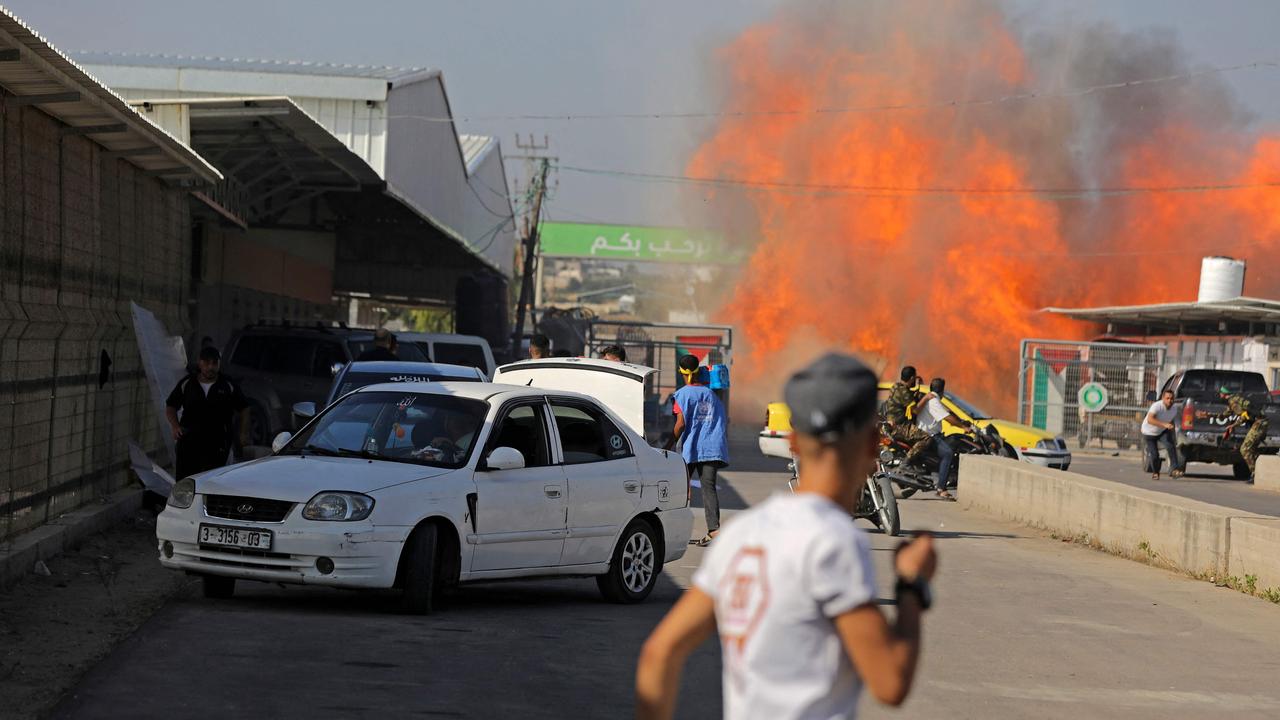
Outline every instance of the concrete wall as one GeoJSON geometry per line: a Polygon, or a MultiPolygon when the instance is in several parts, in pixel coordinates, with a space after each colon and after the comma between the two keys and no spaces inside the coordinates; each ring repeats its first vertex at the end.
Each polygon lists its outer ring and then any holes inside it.
{"type": "Polygon", "coordinates": [[[129,300],[136,301],[156,314],[174,332],[184,331],[190,270],[188,205],[185,194],[145,175],[123,160],[108,156],[86,138],[61,135],[59,122],[35,108],[0,108],[0,449],[0,540],[116,490],[126,483],[127,440],[134,439],[150,450],[161,446],[130,323],[129,300]],[[111,363],[105,384],[99,386],[100,357],[105,352],[111,363]]]}
{"type": "Polygon", "coordinates": [[[1119,554],[1176,569],[1198,577],[1218,578],[1256,576],[1256,589],[1280,588],[1280,518],[1260,517],[1236,510],[1067,472],[1056,471],[1008,459],[964,455],[960,467],[960,502],[962,506],[1097,544],[1119,554]]]}
{"type": "Polygon", "coordinates": [[[248,233],[232,228],[204,225],[197,231],[200,237],[201,269],[188,349],[193,351],[201,337],[213,337],[216,347],[225,348],[233,332],[246,325],[264,320],[286,320],[300,324],[334,319],[336,311],[332,299],[336,235],[332,233],[251,229],[248,233]]]}

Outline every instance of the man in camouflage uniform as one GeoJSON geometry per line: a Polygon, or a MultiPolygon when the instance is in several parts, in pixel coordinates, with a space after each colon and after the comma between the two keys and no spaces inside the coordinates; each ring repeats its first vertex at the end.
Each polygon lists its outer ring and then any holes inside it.
{"type": "Polygon", "coordinates": [[[918,410],[923,395],[915,389],[921,381],[914,366],[906,366],[901,370],[900,381],[893,384],[885,407],[885,417],[891,428],[891,438],[911,446],[905,461],[909,464],[926,449],[930,442],[930,437],[922,431],[908,415],[908,407],[913,413],[918,410]]]}
{"type": "Polygon", "coordinates": [[[1261,412],[1255,413],[1251,401],[1241,393],[1231,393],[1227,387],[1221,387],[1220,393],[1227,405],[1227,409],[1222,416],[1233,416],[1237,418],[1225,429],[1224,439],[1229,438],[1238,426],[1245,425],[1248,430],[1241,443],[1239,450],[1242,457],[1249,469],[1250,479],[1253,477],[1258,457],[1269,426],[1269,421],[1261,412]]]}

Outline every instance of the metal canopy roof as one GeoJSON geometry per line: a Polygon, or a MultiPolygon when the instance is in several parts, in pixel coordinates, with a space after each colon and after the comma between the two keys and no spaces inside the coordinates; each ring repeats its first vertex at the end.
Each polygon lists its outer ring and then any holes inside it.
{"type": "Polygon", "coordinates": [[[256,222],[278,218],[289,209],[322,193],[357,191],[366,186],[383,186],[383,180],[369,164],[287,97],[236,97],[232,98],[176,98],[130,101],[147,112],[176,108],[178,113],[167,115],[170,121],[185,119],[191,146],[224,172],[243,197],[228,202],[239,207],[228,208],[248,222],[256,222]]]}
{"type": "Polygon", "coordinates": [[[430,70],[424,67],[404,67],[373,65],[356,65],[296,60],[276,60],[203,56],[199,57],[169,54],[92,51],[75,51],[71,54],[79,61],[88,65],[125,65],[137,67],[168,68],[183,68],[262,73],[274,73],[395,80],[430,70]]]}
{"type": "Polygon", "coordinates": [[[0,7],[0,86],[11,95],[3,98],[9,106],[33,105],[69,126],[64,132],[82,135],[149,174],[168,181],[190,184],[214,183],[222,179],[217,170],[180,141],[140,115],[121,98],[75,64],[5,8],[0,7]]]}
{"type": "Polygon", "coordinates": [[[1210,302],[1190,302],[1092,308],[1044,308],[1043,311],[1083,321],[1174,330],[1181,332],[1200,327],[1212,326],[1214,332],[1218,331],[1220,323],[1239,324],[1269,324],[1280,323],[1280,301],[1243,297],[1229,300],[1210,302]]]}

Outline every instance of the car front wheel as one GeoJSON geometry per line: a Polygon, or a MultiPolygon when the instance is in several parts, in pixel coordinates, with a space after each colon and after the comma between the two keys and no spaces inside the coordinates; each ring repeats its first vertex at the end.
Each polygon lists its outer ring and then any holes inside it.
{"type": "Polygon", "coordinates": [[[414,531],[405,546],[402,559],[402,608],[405,613],[422,615],[430,613],[435,607],[437,588],[437,526],[430,524],[425,524],[414,531]]]}
{"type": "Polygon", "coordinates": [[[598,588],[606,600],[617,603],[637,603],[643,601],[651,592],[661,571],[662,561],[658,554],[655,530],[648,522],[638,519],[632,521],[624,531],[614,553],[608,572],[596,578],[598,588]]]}

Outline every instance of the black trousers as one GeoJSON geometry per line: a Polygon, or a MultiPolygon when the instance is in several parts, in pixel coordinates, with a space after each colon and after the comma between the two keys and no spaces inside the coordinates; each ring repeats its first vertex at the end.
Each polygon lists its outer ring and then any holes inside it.
{"type": "Polygon", "coordinates": [[[177,441],[176,448],[177,459],[175,480],[179,480],[198,473],[224,466],[230,450],[229,446],[224,439],[200,435],[194,432],[185,435],[177,441]]]}

